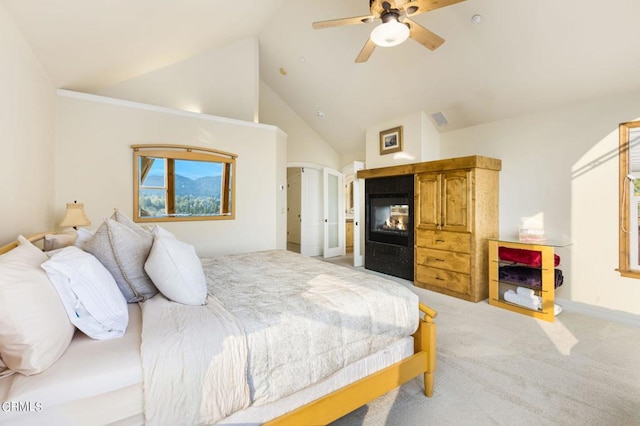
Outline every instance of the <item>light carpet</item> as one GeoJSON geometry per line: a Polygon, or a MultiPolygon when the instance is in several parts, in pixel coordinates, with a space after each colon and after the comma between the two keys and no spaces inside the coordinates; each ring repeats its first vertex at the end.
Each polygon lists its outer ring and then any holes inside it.
{"type": "Polygon", "coordinates": [[[415,379],[336,421],[332,426],[417,425],[640,425],[640,329],[565,310],[551,323],[494,307],[485,302],[473,303],[415,287],[408,281],[391,278],[412,288],[424,303],[438,311],[437,360],[433,398],[424,397],[422,379],[415,379]]]}

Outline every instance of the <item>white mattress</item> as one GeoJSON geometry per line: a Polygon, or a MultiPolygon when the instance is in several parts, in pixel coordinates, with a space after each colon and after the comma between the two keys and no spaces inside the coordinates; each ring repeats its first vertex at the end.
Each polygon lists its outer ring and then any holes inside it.
{"type": "Polygon", "coordinates": [[[86,425],[111,423],[141,415],[143,408],[142,384],[143,380],[140,355],[141,313],[138,304],[129,304],[129,324],[126,334],[122,338],[107,340],[94,340],[77,331],[68,349],[56,363],[40,374],[28,377],[16,374],[0,380],[0,401],[5,401],[0,412],[0,425],[28,425],[32,424],[67,425],[86,425]],[[23,412],[11,410],[6,402],[30,402],[35,411],[40,406],[42,411],[23,412]]]}
{"type": "MultiPolygon", "coordinates": [[[[28,377],[16,374],[0,381],[0,402],[4,401],[40,403],[43,410],[28,413],[0,410],[0,425],[94,425],[115,424],[123,426],[144,424],[143,409],[143,381],[140,354],[141,312],[137,304],[129,304],[130,324],[126,333],[122,338],[102,341],[93,340],[77,331],[69,348],[54,365],[41,374],[28,377]]],[[[252,406],[225,419],[221,424],[260,424],[292,410],[396,362],[413,354],[413,337],[407,337],[362,360],[352,364],[321,382],[280,400],[259,406],[252,406]]]]}

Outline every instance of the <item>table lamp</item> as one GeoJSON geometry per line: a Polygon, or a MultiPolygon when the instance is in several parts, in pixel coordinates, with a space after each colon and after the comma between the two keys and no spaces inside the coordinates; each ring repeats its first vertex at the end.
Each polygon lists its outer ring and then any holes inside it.
{"type": "Polygon", "coordinates": [[[64,228],[71,227],[77,230],[77,226],[87,226],[91,224],[84,210],[84,204],[75,201],[72,203],[67,203],[66,212],[64,217],[59,226],[64,228]]]}

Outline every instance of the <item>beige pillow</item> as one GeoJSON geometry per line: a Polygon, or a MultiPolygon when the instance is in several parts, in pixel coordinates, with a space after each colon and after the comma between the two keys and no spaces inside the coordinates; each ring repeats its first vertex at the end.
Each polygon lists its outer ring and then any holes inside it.
{"type": "Polygon", "coordinates": [[[125,225],[108,218],[100,226],[95,232],[93,237],[83,245],[83,249],[97,258],[112,275],[128,303],[133,303],[147,300],[159,292],[145,271],[144,266],[153,243],[153,237],[151,233],[141,228],[137,229],[125,225]]]}
{"type": "Polygon", "coordinates": [[[62,233],[56,234],[45,234],[43,248],[45,252],[60,249],[69,246],[73,245],[75,242],[77,233],[72,227],[62,233]]]}
{"type": "Polygon", "coordinates": [[[57,361],[70,344],[75,328],[68,319],[63,305],[55,289],[40,265],[48,259],[46,255],[23,237],[19,236],[19,246],[0,257],[0,355],[4,364],[11,370],[27,375],[40,373],[57,361]]]}

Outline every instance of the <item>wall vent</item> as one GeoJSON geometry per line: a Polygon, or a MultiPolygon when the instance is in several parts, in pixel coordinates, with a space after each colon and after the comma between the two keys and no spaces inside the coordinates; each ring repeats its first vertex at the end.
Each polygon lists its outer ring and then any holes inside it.
{"type": "Polygon", "coordinates": [[[446,126],[448,123],[448,121],[442,112],[436,112],[438,113],[434,113],[431,115],[434,120],[437,124],[439,127],[446,126]]]}

